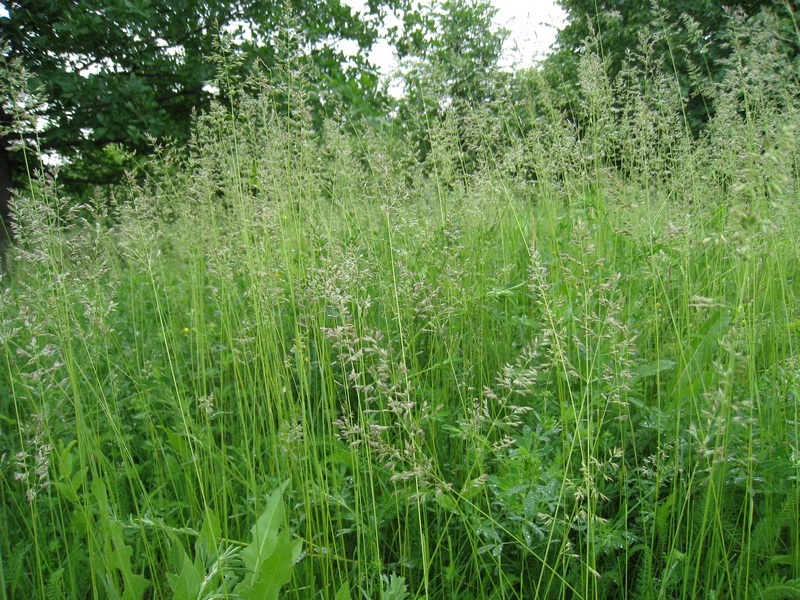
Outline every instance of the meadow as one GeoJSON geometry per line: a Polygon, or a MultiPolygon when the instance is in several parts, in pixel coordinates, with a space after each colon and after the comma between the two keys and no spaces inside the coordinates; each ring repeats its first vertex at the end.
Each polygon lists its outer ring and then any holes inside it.
{"type": "Polygon", "coordinates": [[[657,69],[608,82],[599,59],[588,52],[581,66],[581,125],[566,116],[540,81],[527,105],[460,113],[427,125],[425,154],[409,133],[331,121],[317,134],[301,92],[276,90],[255,75],[230,102],[198,118],[189,154],[163,148],[146,182],[131,181],[108,198],[77,206],[61,195],[57,179],[36,181],[16,202],[17,242],[2,280],[0,370],[0,598],[279,598],[381,599],[800,598],[800,252],[800,105],[796,76],[784,68],[768,37],[753,36],[714,93],[715,114],[699,137],[688,131],[680,89],[657,69]]]}

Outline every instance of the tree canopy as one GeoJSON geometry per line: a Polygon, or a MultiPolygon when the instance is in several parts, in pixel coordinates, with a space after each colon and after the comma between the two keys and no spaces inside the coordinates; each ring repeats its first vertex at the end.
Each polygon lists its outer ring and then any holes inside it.
{"type": "Polygon", "coordinates": [[[428,6],[425,10],[406,13],[405,36],[398,43],[398,54],[405,66],[404,75],[407,95],[412,98],[423,88],[433,101],[440,104],[456,103],[477,105],[490,99],[495,94],[498,75],[498,64],[508,32],[492,25],[497,9],[487,0],[447,0],[428,6]]]}
{"type": "Polygon", "coordinates": [[[557,35],[558,50],[546,59],[545,70],[551,82],[559,86],[567,98],[574,94],[577,85],[579,57],[586,48],[587,41],[593,38],[597,53],[601,55],[607,76],[612,80],[622,70],[626,62],[636,62],[643,43],[651,45],[651,58],[661,62],[663,71],[676,78],[687,104],[688,123],[696,134],[713,111],[707,85],[721,81],[725,70],[725,62],[731,51],[727,25],[730,17],[739,11],[747,18],[755,17],[761,11],[771,11],[780,21],[786,43],[793,46],[795,57],[800,43],[790,4],[784,0],[736,0],[732,2],[717,0],[656,0],[649,2],[634,0],[559,0],[559,4],[568,14],[568,23],[557,35]]]}
{"type": "MultiPolygon", "coordinates": [[[[0,59],[7,67],[13,63],[29,73],[28,87],[46,99],[36,107],[38,131],[30,127],[21,135],[36,139],[42,153],[56,153],[64,163],[61,181],[82,186],[119,181],[127,152],[149,153],[153,140],[174,139],[180,142],[188,139],[193,111],[204,110],[219,91],[207,84],[214,79],[216,66],[207,61],[223,33],[231,39],[231,51],[243,56],[243,70],[259,60],[271,67],[277,59],[279,33],[291,18],[292,40],[328,91],[327,99],[346,101],[355,110],[379,102],[377,70],[366,60],[366,52],[378,37],[380,24],[388,11],[399,7],[403,0],[370,0],[360,13],[339,0],[295,0],[286,3],[257,0],[2,0],[0,14],[0,59]],[[342,49],[342,40],[359,49],[355,56],[346,57],[342,49]]],[[[0,101],[3,132],[0,136],[0,175],[20,172],[21,158],[8,151],[12,141],[10,136],[19,97],[5,86],[0,101]]]]}
{"type": "MultiPolygon", "coordinates": [[[[460,145],[465,145],[463,120],[480,107],[489,110],[502,95],[509,78],[498,66],[508,31],[493,24],[497,9],[487,0],[446,0],[432,2],[419,10],[406,12],[403,33],[396,42],[404,93],[397,106],[396,121],[400,129],[414,140],[419,159],[424,159],[430,154],[432,129],[449,119],[451,125],[456,127],[460,145]]],[[[461,169],[470,166],[461,163],[461,169]]]]}

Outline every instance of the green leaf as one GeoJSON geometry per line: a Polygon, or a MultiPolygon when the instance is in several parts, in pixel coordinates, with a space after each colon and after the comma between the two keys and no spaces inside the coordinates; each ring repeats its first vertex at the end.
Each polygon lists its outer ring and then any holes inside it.
{"type": "Polygon", "coordinates": [[[131,560],[133,553],[133,549],[124,542],[122,524],[114,520],[109,520],[107,524],[109,526],[113,547],[113,554],[111,562],[112,572],[114,567],[118,570],[122,578],[124,591],[122,596],[122,600],[141,600],[150,582],[143,577],[133,572],[131,565],[131,560]]]}
{"type": "Polygon", "coordinates": [[[283,520],[283,513],[282,494],[288,484],[288,479],[269,498],[265,510],[251,529],[252,541],[247,547],[242,550],[241,556],[245,566],[252,574],[250,578],[254,578],[258,574],[261,564],[270,557],[274,551],[277,543],[278,533],[283,520]]]}
{"type": "Polygon", "coordinates": [[[668,523],[673,516],[673,509],[675,502],[675,493],[673,490],[666,498],[656,510],[656,530],[659,535],[666,535],[668,523]]]}
{"type": "Polygon", "coordinates": [[[407,586],[406,588],[405,578],[396,576],[396,575],[392,573],[388,587],[384,590],[384,600],[404,600],[408,597],[407,586]]]}
{"type": "Polygon", "coordinates": [[[793,598],[800,599],[800,579],[795,579],[766,587],[761,593],[761,597],[765,599],[776,598],[774,599],[788,600],[793,598]]]}
{"type": "Polygon", "coordinates": [[[105,538],[105,556],[101,556],[99,562],[108,568],[102,580],[110,597],[126,600],[141,600],[149,583],[147,579],[133,572],[131,561],[133,549],[125,543],[122,524],[112,517],[111,508],[108,498],[106,486],[101,479],[95,477],[90,485],[93,497],[97,500],[99,519],[97,530],[98,534],[105,538]],[[116,571],[121,576],[123,593],[119,597],[116,571]]]}
{"type": "Polygon", "coordinates": [[[166,574],[169,584],[174,594],[173,600],[194,600],[199,597],[207,595],[205,588],[209,587],[213,588],[217,583],[220,576],[218,568],[221,562],[219,541],[221,537],[221,531],[216,514],[212,511],[208,510],[195,544],[195,557],[193,561],[187,553],[177,535],[171,534],[172,544],[170,551],[170,560],[175,572],[166,574]]]}
{"type": "Polygon", "coordinates": [[[204,575],[200,571],[191,559],[185,552],[181,552],[182,556],[182,564],[180,570],[179,575],[168,574],[169,585],[173,591],[173,600],[195,600],[200,592],[204,575]]]}
{"type": "Polygon", "coordinates": [[[293,567],[302,545],[300,539],[292,543],[290,530],[284,529],[278,537],[273,551],[268,558],[261,563],[250,585],[240,585],[236,590],[244,598],[250,600],[277,600],[281,588],[291,580],[293,567]]]}
{"type": "Polygon", "coordinates": [[[350,600],[351,597],[349,591],[349,582],[345,582],[339,589],[336,594],[334,600],[350,600]]]}
{"type": "Polygon", "coordinates": [[[77,454],[75,450],[77,443],[73,441],[60,451],[60,457],[61,457],[58,481],[55,482],[56,487],[64,497],[73,502],[77,503],[80,497],[79,492],[86,480],[86,475],[88,471],[88,466],[80,467],[78,464],[77,454]]]}
{"type": "Polygon", "coordinates": [[[664,371],[674,368],[676,363],[670,360],[658,360],[644,365],[640,365],[634,369],[634,379],[646,378],[654,376],[664,371]]]}
{"type": "Polygon", "coordinates": [[[774,556],[769,559],[770,564],[786,565],[796,569],[800,564],[800,557],[796,554],[791,555],[778,555],[774,556]]]}
{"type": "Polygon", "coordinates": [[[288,479],[268,499],[266,508],[251,530],[252,542],[241,551],[240,555],[248,573],[235,589],[235,593],[246,599],[257,600],[277,600],[280,589],[291,580],[292,570],[301,553],[302,544],[300,540],[292,542],[289,530],[280,531],[282,525],[284,511],[282,501],[282,494],[288,484],[288,479]]]}
{"type": "Polygon", "coordinates": [[[195,545],[196,556],[199,557],[202,563],[207,564],[214,561],[218,556],[218,542],[222,535],[218,520],[215,513],[210,510],[208,510],[198,538],[195,545]]]}
{"type": "Polygon", "coordinates": [[[435,495],[435,500],[437,504],[445,510],[449,512],[453,512],[457,509],[456,503],[452,496],[445,492],[435,495]]]}

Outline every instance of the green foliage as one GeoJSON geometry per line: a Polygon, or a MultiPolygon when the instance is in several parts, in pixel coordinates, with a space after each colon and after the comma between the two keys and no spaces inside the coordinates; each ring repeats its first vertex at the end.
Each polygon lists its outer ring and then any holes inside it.
{"type": "Polygon", "coordinates": [[[686,125],[697,135],[714,112],[713,86],[721,81],[732,66],[729,59],[736,45],[730,28],[731,18],[738,11],[747,18],[751,28],[761,19],[775,17],[776,42],[783,45],[785,54],[795,61],[800,47],[800,39],[792,6],[784,0],[724,2],[716,0],[694,0],[641,2],[629,1],[561,0],[560,4],[568,14],[568,24],[558,33],[558,49],[545,60],[545,68],[549,81],[561,89],[574,112],[577,105],[580,57],[588,51],[596,52],[600,56],[606,75],[613,80],[632,64],[639,70],[654,68],[675,82],[677,96],[684,104],[686,125]]]}
{"type": "MultiPolygon", "coordinates": [[[[287,58],[285,52],[308,47],[307,62],[315,67],[314,87],[327,90],[319,96],[318,110],[324,112],[345,104],[356,113],[372,112],[380,103],[376,70],[364,56],[377,38],[380,21],[387,10],[398,8],[398,2],[369,2],[366,18],[339,1],[319,2],[266,3],[254,0],[171,1],[87,0],[79,3],[60,0],[39,0],[9,4],[0,21],[3,60],[20,62],[31,76],[29,86],[44,98],[36,108],[39,129],[28,128],[23,132],[29,143],[35,141],[43,153],[55,153],[65,161],[61,182],[81,186],[121,182],[123,170],[134,168],[152,151],[154,140],[172,139],[184,144],[189,138],[194,113],[207,110],[215,96],[216,68],[208,59],[217,52],[220,38],[227,31],[232,44],[229,50],[242,57],[245,71],[259,61],[271,68],[287,58]],[[336,41],[353,41],[359,50],[349,67],[336,41]]],[[[13,97],[2,94],[3,119],[16,113],[13,97]]],[[[15,173],[26,172],[19,156],[11,155],[15,173]]],[[[225,73],[231,79],[243,75],[241,71],[225,73]]],[[[9,144],[3,132],[3,149],[9,144]]]]}
{"type": "Polygon", "coordinates": [[[301,540],[291,542],[289,530],[278,531],[283,517],[283,507],[280,496],[288,483],[287,482],[269,498],[265,510],[251,530],[252,542],[240,552],[247,574],[241,583],[233,591],[247,599],[277,600],[280,589],[291,580],[293,565],[299,560],[302,544],[301,540]]]}
{"type": "MultiPolygon", "coordinates": [[[[482,106],[489,107],[491,116],[496,117],[498,111],[491,111],[503,96],[508,75],[499,69],[498,63],[508,32],[493,25],[493,19],[497,11],[490,2],[473,0],[449,0],[444,2],[434,2],[417,12],[406,12],[404,35],[396,42],[400,59],[404,97],[398,101],[396,124],[403,132],[417,142],[417,156],[423,160],[430,158],[435,163],[435,132],[441,123],[460,129],[461,146],[469,144],[467,126],[460,118],[482,106]]],[[[474,170],[474,164],[458,166],[462,172],[474,170]]],[[[474,147],[480,147],[482,139],[474,147]]]]}
{"type": "Polygon", "coordinates": [[[215,515],[209,511],[196,541],[194,561],[186,553],[177,537],[173,534],[171,553],[174,573],[166,573],[174,600],[188,600],[200,598],[214,598],[230,594],[243,598],[276,599],[281,588],[290,581],[293,567],[300,557],[302,540],[292,541],[289,529],[282,528],[283,520],[282,496],[288,481],[270,495],[264,511],[251,530],[252,541],[246,545],[230,545],[226,548],[220,548],[221,531],[215,515]]]}
{"type": "Polygon", "coordinates": [[[108,537],[99,542],[98,548],[99,552],[94,558],[95,564],[102,564],[105,572],[101,579],[108,597],[117,600],[141,600],[149,583],[143,576],[133,573],[131,562],[133,548],[124,541],[122,524],[111,516],[111,510],[105,485],[101,479],[94,479],[91,484],[92,495],[97,502],[99,515],[98,530],[108,533],[108,537]]]}
{"type": "MultiPolygon", "coordinates": [[[[743,69],[727,73],[717,89],[717,111],[699,140],[687,135],[669,84],[652,68],[610,82],[596,54],[581,61],[582,128],[559,110],[545,81],[529,72],[525,85],[542,92],[521,108],[537,117],[511,131],[503,153],[481,149],[469,175],[457,171],[474,149],[447,117],[429,131],[434,159],[413,160],[416,140],[365,127],[356,133],[328,120],[318,135],[302,74],[284,71],[279,81],[255,74],[197,121],[188,156],[167,149],[153,161],[153,178],[118,192],[112,219],[98,206],[70,207],[53,181],[42,180],[18,205],[20,239],[0,301],[0,514],[6,533],[0,540],[5,593],[10,598],[52,597],[523,598],[791,598],[797,583],[800,420],[800,285],[798,137],[800,114],[793,80],[767,27],[750,31],[733,56],[743,69]]],[[[480,131],[485,112],[477,111],[460,120],[480,131]]]]}
{"type": "Polygon", "coordinates": [[[403,76],[409,102],[421,101],[421,95],[433,95],[429,98],[441,109],[450,102],[459,107],[470,105],[475,107],[493,98],[497,92],[497,66],[508,31],[493,26],[493,19],[498,11],[489,2],[473,0],[448,0],[429,5],[420,13],[409,13],[406,18],[404,37],[397,43],[399,57],[404,61],[403,76]]]}

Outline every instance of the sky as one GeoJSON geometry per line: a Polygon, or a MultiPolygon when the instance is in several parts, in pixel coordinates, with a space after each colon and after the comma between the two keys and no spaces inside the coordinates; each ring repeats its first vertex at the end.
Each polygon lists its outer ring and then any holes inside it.
{"type": "Polygon", "coordinates": [[[565,24],[566,14],[553,0],[492,0],[492,4],[499,10],[495,22],[512,32],[505,51],[504,66],[515,64],[528,67],[533,61],[540,60],[546,55],[550,46],[554,43],[558,28],[565,24]]]}
{"type": "MultiPolygon", "coordinates": [[[[501,66],[506,67],[516,66],[521,67],[529,66],[545,57],[550,46],[554,43],[558,28],[565,24],[566,13],[552,0],[490,0],[498,10],[495,20],[496,24],[510,30],[510,36],[505,48],[501,66]]],[[[386,75],[393,70],[395,63],[389,44],[379,44],[373,51],[371,57],[386,75]]],[[[363,5],[363,0],[344,0],[352,6],[363,5]]]]}

